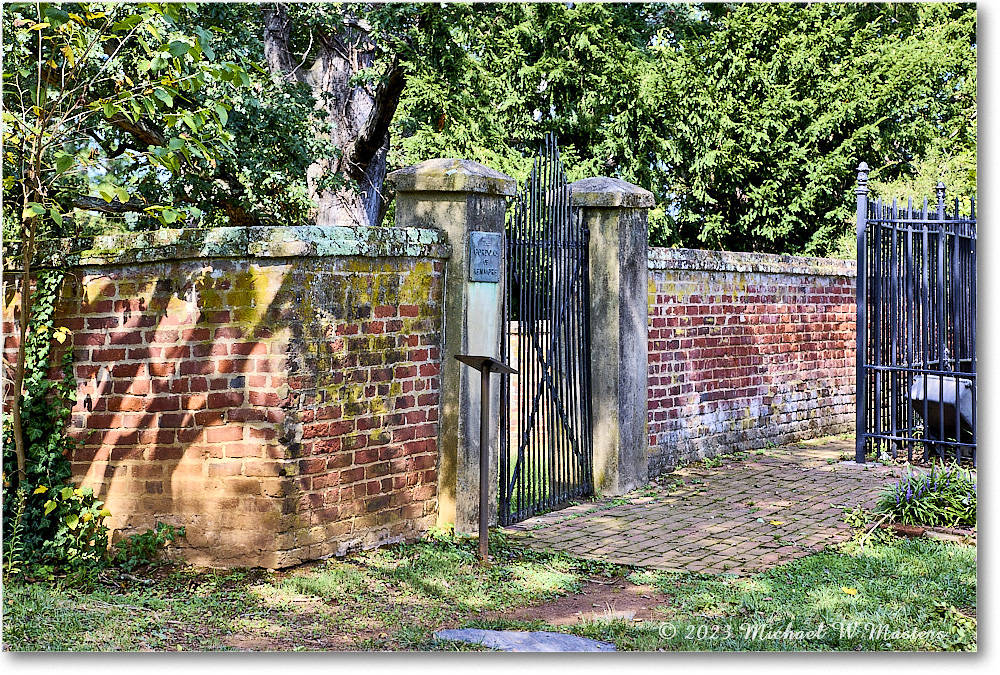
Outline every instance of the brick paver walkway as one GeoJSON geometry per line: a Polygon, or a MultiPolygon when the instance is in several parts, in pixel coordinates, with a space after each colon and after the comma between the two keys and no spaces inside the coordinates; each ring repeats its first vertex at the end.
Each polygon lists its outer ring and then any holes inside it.
{"type": "Polygon", "coordinates": [[[830,437],[746,455],[742,460],[723,459],[723,466],[715,468],[694,465],[660,477],[659,481],[621,498],[588,502],[531,518],[506,529],[531,548],[563,550],[575,556],[661,569],[717,573],[751,573],[821,550],[827,545],[848,539],[850,530],[842,521],[844,508],[873,507],[883,486],[899,477],[900,469],[880,466],[862,466],[840,460],[844,453],[854,456],[854,439],[830,437]]]}

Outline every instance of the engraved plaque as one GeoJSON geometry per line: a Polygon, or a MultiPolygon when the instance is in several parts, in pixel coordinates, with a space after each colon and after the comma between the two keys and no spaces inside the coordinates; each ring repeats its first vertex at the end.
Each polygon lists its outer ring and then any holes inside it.
{"type": "Polygon", "coordinates": [[[502,261],[502,242],[500,233],[471,231],[469,241],[469,280],[478,282],[499,283],[502,261]]]}

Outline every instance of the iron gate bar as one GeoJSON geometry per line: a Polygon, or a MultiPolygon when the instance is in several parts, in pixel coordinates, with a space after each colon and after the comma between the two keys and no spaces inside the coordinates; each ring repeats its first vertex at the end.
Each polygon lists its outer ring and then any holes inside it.
{"type": "MultiPolygon", "coordinates": [[[[553,396],[557,414],[564,425],[568,428],[572,426],[564,409],[557,395],[557,386],[552,380],[553,366],[551,362],[554,343],[555,330],[550,329],[550,337],[548,350],[543,350],[535,334],[531,334],[533,349],[540,359],[539,364],[541,368],[541,379],[538,383],[535,401],[543,394],[542,385],[547,384],[550,392],[553,396]],[[549,359],[545,357],[545,352],[549,352],[549,359]]],[[[566,313],[567,308],[563,307],[557,317],[556,327],[561,327],[562,321],[566,313]]],[[[574,273],[572,278],[573,282],[581,276],[579,267],[574,273]]],[[[537,414],[537,409],[533,409],[532,415],[537,414]]]]}
{"type": "Polygon", "coordinates": [[[589,339],[586,320],[588,233],[572,216],[570,197],[554,136],[548,133],[525,186],[516,199],[507,235],[509,282],[505,304],[506,320],[517,332],[503,336],[501,346],[505,353],[512,349],[512,336],[516,336],[517,397],[506,391],[501,432],[500,517],[502,525],[511,523],[592,491],[590,468],[589,382],[585,357],[589,339]]]}
{"type": "Polygon", "coordinates": [[[954,198],[953,213],[948,213],[944,184],[938,184],[936,209],[930,210],[926,197],[920,210],[914,210],[912,198],[908,199],[905,210],[894,200],[891,204],[867,199],[867,166],[861,164],[858,177],[858,434],[857,461],[863,462],[866,451],[881,452],[887,448],[894,457],[903,446],[911,460],[918,445],[926,458],[932,450],[940,454],[953,453],[956,460],[968,453],[975,465],[977,444],[976,308],[976,219],[974,198],[969,200],[969,216],[961,214],[961,201],[954,198]]]}

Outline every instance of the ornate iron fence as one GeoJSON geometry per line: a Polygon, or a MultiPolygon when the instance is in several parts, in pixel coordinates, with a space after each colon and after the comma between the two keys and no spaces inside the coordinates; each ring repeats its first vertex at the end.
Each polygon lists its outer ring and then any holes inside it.
{"type": "Polygon", "coordinates": [[[976,221],[974,197],[964,213],[957,197],[949,213],[945,203],[945,185],[938,183],[936,209],[929,209],[926,197],[921,208],[914,208],[911,198],[904,207],[868,198],[868,166],[863,162],[859,167],[857,197],[858,276],[857,285],[857,462],[863,463],[867,455],[896,457],[904,450],[909,461],[918,451],[926,461],[931,454],[976,462],[976,221]]]}

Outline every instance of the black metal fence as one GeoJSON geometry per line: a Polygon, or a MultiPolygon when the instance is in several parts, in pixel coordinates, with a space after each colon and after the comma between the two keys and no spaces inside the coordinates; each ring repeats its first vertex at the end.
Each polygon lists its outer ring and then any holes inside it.
{"type": "Polygon", "coordinates": [[[515,375],[505,375],[502,386],[498,516],[501,525],[508,525],[592,492],[589,379],[588,268],[588,233],[572,215],[569,190],[554,138],[550,133],[523,191],[517,197],[506,232],[507,280],[504,335],[500,355],[519,372],[515,375]]]}
{"type": "Polygon", "coordinates": [[[856,461],[864,463],[866,455],[898,457],[903,450],[911,462],[917,452],[925,461],[932,455],[976,462],[976,219],[974,198],[969,200],[966,211],[956,198],[950,212],[945,205],[945,185],[938,183],[936,208],[929,209],[926,197],[917,209],[910,198],[905,206],[868,199],[868,166],[863,162],[859,167],[857,197],[858,276],[857,285],[857,434],[856,461]]]}

